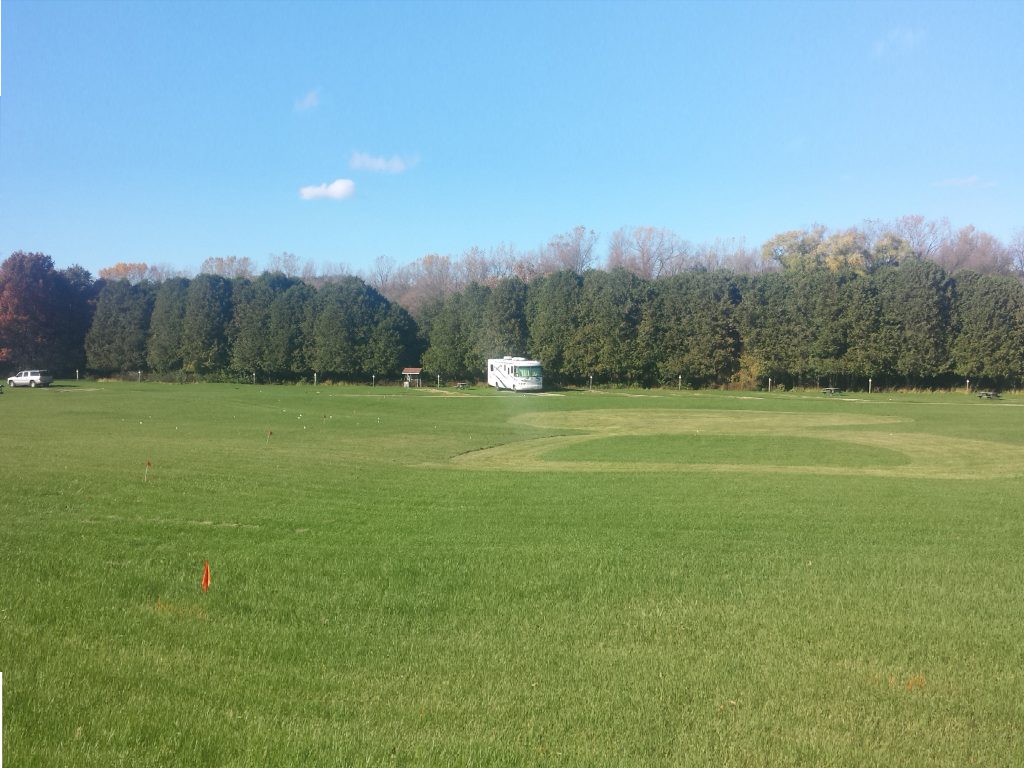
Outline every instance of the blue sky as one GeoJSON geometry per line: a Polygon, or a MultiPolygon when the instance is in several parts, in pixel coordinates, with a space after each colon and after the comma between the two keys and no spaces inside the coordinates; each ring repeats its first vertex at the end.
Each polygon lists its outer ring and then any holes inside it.
{"type": "Polygon", "coordinates": [[[0,259],[17,249],[49,253],[60,267],[78,263],[95,272],[119,261],[141,261],[195,271],[208,256],[248,256],[261,268],[272,253],[292,252],[302,260],[363,270],[381,253],[404,265],[430,252],[457,256],[471,246],[531,249],[580,224],[599,232],[601,253],[613,231],[624,226],[662,226],[695,243],[737,237],[754,247],[778,232],[820,224],[836,229],[913,213],[978,226],[1007,242],[1024,222],[1024,3],[494,3],[56,2],[1,0],[0,28],[0,259]]]}

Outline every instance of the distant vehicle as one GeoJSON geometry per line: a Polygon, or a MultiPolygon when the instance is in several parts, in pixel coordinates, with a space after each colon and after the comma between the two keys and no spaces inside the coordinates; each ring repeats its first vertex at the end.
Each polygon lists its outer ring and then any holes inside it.
{"type": "Polygon", "coordinates": [[[540,362],[519,357],[506,356],[502,358],[488,359],[487,384],[500,390],[523,391],[541,391],[543,382],[542,377],[542,368],[540,362]]]}
{"type": "Polygon", "coordinates": [[[47,370],[24,370],[7,379],[8,386],[12,388],[20,386],[28,386],[32,388],[49,386],[53,382],[53,378],[47,370]]]}

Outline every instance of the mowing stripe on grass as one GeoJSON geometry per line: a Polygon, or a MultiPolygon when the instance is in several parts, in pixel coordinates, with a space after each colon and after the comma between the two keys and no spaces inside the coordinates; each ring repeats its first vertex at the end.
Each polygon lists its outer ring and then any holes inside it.
{"type": "Polygon", "coordinates": [[[907,419],[859,414],[823,414],[720,411],[660,411],[606,410],[602,411],[527,413],[516,418],[516,422],[535,427],[578,432],[524,440],[464,453],[452,459],[459,466],[475,469],[507,469],[525,472],[542,471],[588,472],[750,472],[818,474],[822,475],[970,479],[1009,477],[1024,474],[1024,449],[987,441],[898,431],[899,425],[909,423],[907,419]],[[756,440],[767,435],[804,439],[809,437],[877,449],[883,462],[887,455],[898,454],[902,460],[881,465],[844,466],[833,463],[796,464],[780,463],[719,463],[636,460],[632,456],[602,461],[571,458],[573,449],[614,436],[644,436],[747,435],[756,440]]]}

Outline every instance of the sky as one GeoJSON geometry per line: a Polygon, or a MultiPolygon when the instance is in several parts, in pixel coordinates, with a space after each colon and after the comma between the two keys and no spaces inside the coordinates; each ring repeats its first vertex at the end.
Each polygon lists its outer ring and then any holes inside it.
{"type": "Polygon", "coordinates": [[[0,0],[0,260],[17,250],[47,253],[60,268],[79,263],[93,273],[124,260],[196,271],[207,257],[247,256],[261,269],[275,253],[294,253],[300,261],[364,272],[380,254],[402,266],[432,252],[457,257],[471,247],[533,249],[580,224],[597,232],[602,255],[613,232],[621,227],[663,227],[696,244],[735,238],[754,248],[779,232],[822,224],[834,230],[912,214],[978,227],[1007,242],[1024,224],[1024,3],[800,2],[212,2],[0,0]]]}

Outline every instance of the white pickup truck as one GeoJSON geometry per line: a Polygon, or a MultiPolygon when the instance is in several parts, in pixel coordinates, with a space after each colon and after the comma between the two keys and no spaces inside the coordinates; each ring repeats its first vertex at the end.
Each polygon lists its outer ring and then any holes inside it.
{"type": "Polygon", "coordinates": [[[45,370],[24,370],[7,379],[8,386],[12,388],[19,386],[40,387],[46,387],[53,382],[53,377],[45,370]]]}

